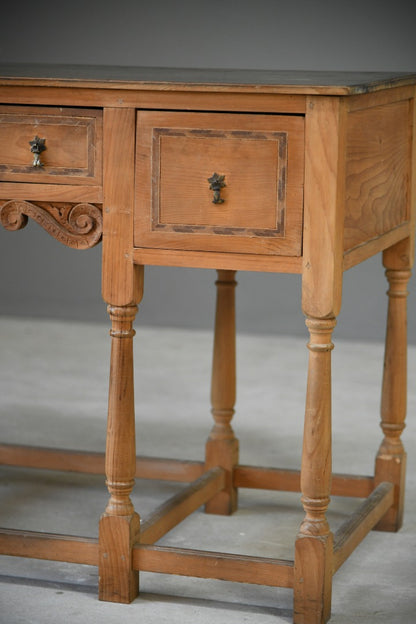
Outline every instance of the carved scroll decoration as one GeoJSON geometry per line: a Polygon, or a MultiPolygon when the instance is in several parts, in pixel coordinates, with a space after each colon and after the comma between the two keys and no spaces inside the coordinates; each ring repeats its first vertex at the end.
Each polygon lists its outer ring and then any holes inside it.
{"type": "Polygon", "coordinates": [[[4,228],[10,231],[18,230],[25,227],[29,217],[35,221],[51,235],[66,246],[77,249],[87,249],[93,247],[100,242],[102,235],[102,211],[98,206],[87,203],[67,203],[31,202],[20,200],[9,200],[0,204],[0,220],[4,228]]]}

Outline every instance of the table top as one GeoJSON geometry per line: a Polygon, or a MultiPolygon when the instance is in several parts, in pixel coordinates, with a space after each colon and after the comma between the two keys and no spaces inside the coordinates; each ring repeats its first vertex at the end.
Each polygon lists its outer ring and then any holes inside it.
{"type": "Polygon", "coordinates": [[[254,89],[259,92],[301,94],[352,95],[373,92],[392,87],[416,84],[416,73],[392,72],[272,70],[213,69],[145,67],[94,65],[24,64],[0,64],[0,86],[69,86],[81,88],[88,87],[111,89],[153,89],[165,90],[168,86],[170,90],[245,91],[254,89]]]}

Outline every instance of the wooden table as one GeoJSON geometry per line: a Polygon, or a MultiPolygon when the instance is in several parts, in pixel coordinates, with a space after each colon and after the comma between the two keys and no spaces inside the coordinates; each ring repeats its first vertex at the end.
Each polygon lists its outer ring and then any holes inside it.
{"type": "MultiPolygon", "coordinates": [[[[0,67],[0,211],[3,227],[16,231],[32,218],[64,244],[82,249],[102,242],[103,260],[102,287],[111,320],[112,347],[105,470],[110,498],[99,524],[99,540],[5,529],[0,531],[0,549],[3,554],[99,565],[99,597],[104,600],[129,603],[137,595],[139,570],[294,588],[294,623],[325,623],[330,617],[332,576],[371,529],[397,531],[402,522],[406,454],[400,440],[406,409],[406,291],[413,255],[415,192],[415,75],[396,74],[194,70],[9,65],[0,67]],[[143,292],[143,271],[145,265],[215,268],[218,272],[212,389],[213,427],[207,442],[204,462],[136,457],[133,387],[133,323],[143,292]],[[302,273],[302,306],[311,336],[301,471],[239,465],[238,442],[231,427],[235,398],[235,272],[239,270],[302,273]],[[389,287],[387,334],[380,423],[384,436],[376,460],[374,477],[331,474],[331,337],[341,305],[343,271],[382,251],[389,287]],[[300,491],[305,516],[296,539],[294,561],[154,545],[164,534],[204,503],[207,514],[231,514],[236,508],[239,487],[300,491]],[[189,486],[141,522],[130,499],[135,477],[189,482],[189,486]],[[331,494],[364,498],[361,507],[333,534],[325,517],[331,494]]],[[[104,455],[1,445],[2,464],[104,473],[104,455]]]]}

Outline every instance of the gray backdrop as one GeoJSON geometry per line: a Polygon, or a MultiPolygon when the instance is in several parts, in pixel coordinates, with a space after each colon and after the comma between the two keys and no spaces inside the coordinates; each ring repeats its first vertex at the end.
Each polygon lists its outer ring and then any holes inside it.
{"type": "MultiPolygon", "coordinates": [[[[56,2],[34,0],[9,3],[1,15],[0,62],[30,62],[136,65],[283,69],[416,71],[415,1],[327,1],[293,0],[219,1],[107,0],[56,2]]],[[[15,233],[0,231],[0,314],[106,321],[105,307],[100,297],[100,247],[82,252],[67,249],[45,234],[37,225],[30,223],[25,230],[15,233]]],[[[145,293],[139,318],[143,324],[211,328],[213,320],[215,272],[204,270],[147,267],[145,293]]],[[[238,327],[240,331],[307,334],[300,308],[300,276],[240,273],[238,295],[238,327]]],[[[386,286],[380,258],[376,257],[345,273],[343,307],[336,332],[337,337],[378,340],[384,337],[386,286]]],[[[409,338],[416,343],[416,283],[412,277],[409,302],[409,338]]]]}

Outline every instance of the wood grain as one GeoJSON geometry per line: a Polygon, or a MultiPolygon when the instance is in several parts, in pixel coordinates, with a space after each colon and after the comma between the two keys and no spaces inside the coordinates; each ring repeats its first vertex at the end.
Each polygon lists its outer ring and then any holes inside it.
{"type": "Polygon", "coordinates": [[[45,183],[60,183],[101,185],[102,181],[102,110],[71,108],[67,109],[34,107],[0,106],[0,142],[3,147],[0,153],[0,180],[45,183]],[[40,156],[43,167],[32,167],[33,155],[30,150],[29,142],[34,139],[35,135],[45,140],[46,149],[40,156]]]}
{"type": "Polygon", "coordinates": [[[336,317],[340,310],[342,293],[343,247],[344,206],[345,190],[345,131],[346,115],[345,102],[338,98],[310,97],[308,101],[308,111],[305,124],[305,191],[303,241],[302,305],[305,315],[317,318],[336,317]]]}
{"type": "Polygon", "coordinates": [[[0,199],[7,199],[12,197],[15,200],[47,201],[52,202],[72,202],[77,203],[81,202],[96,203],[102,204],[103,199],[102,192],[102,186],[86,186],[59,184],[25,183],[18,183],[0,182],[0,199]]]}
{"type": "MultiPolygon", "coordinates": [[[[405,416],[405,290],[413,260],[416,199],[415,75],[356,73],[243,72],[123,68],[23,67],[0,70],[0,140],[0,198],[13,203],[54,206],[71,203],[103,204],[103,297],[109,304],[112,343],[105,469],[110,498],[99,525],[99,541],[67,536],[0,530],[0,548],[6,554],[86,563],[99,566],[99,597],[107,601],[130,602],[138,594],[138,570],[294,588],[294,624],[321,624],[330,618],[332,575],[375,523],[385,531],[399,528],[403,511],[405,454],[400,438],[405,416]],[[143,264],[216,268],[219,272],[212,392],[214,427],[207,445],[206,463],[135,456],[133,365],[133,319],[143,294],[143,264]],[[238,465],[237,442],[230,425],[235,403],[235,332],[233,287],[235,270],[302,273],[302,303],[310,333],[308,381],[301,471],[238,465]],[[332,333],[341,304],[343,271],[382,250],[390,287],[382,408],[383,441],[376,460],[375,476],[331,474],[331,365],[332,333]],[[301,492],[305,515],[295,545],[295,561],[140,544],[140,520],[130,498],[135,476],[192,483],[154,512],[142,526],[142,540],[154,541],[207,500],[217,514],[234,511],[238,486],[301,492]],[[336,534],[335,548],[326,515],[330,494],[368,498],[336,534]],[[46,135],[45,169],[35,171],[25,161],[32,132],[46,135]],[[227,176],[222,205],[213,205],[207,179],[215,172],[227,176]]],[[[103,454],[0,445],[0,463],[99,474],[104,468],[103,454]]]]}
{"type": "MultiPolygon", "coordinates": [[[[387,268],[386,275],[389,283],[388,298],[389,296],[383,375],[381,409],[381,426],[384,436],[377,455],[375,469],[375,481],[377,485],[384,481],[388,481],[394,484],[394,504],[377,526],[378,530],[396,531],[401,527],[403,519],[406,464],[406,453],[400,437],[404,429],[407,406],[407,308],[406,301],[408,293],[407,285],[411,275],[410,269],[402,270],[387,268]]],[[[390,249],[390,261],[393,256],[390,249]]],[[[385,262],[389,267],[389,263],[385,258],[385,262]]],[[[400,250],[400,244],[395,250],[400,250]]]]}
{"type": "Polygon", "coordinates": [[[104,118],[103,201],[103,232],[102,289],[103,299],[109,304],[120,306],[139,303],[143,295],[143,266],[134,266],[132,257],[133,237],[134,178],[135,123],[135,109],[105,109],[104,118]]]}
{"type": "Polygon", "coordinates": [[[283,234],[285,201],[285,172],[287,168],[287,133],[258,133],[247,131],[226,131],[210,130],[192,131],[184,129],[178,131],[163,129],[153,131],[153,162],[158,165],[153,174],[153,228],[166,228],[171,225],[171,232],[178,225],[203,233],[215,234],[216,230],[231,228],[236,231],[255,234],[267,229],[270,236],[283,234]],[[225,175],[226,185],[221,191],[222,204],[213,204],[213,193],[208,182],[211,173],[218,172],[225,175]]]}
{"type": "Polygon", "coordinates": [[[307,536],[299,536],[295,545],[294,586],[294,603],[293,624],[324,624],[330,619],[331,611],[332,583],[332,562],[333,542],[332,533],[320,539],[313,539],[307,536]]]}
{"type": "MultiPolygon", "coordinates": [[[[260,489],[282,491],[300,492],[300,470],[295,470],[283,469],[268,467],[252,466],[242,465],[235,466],[233,480],[235,487],[240,488],[240,487],[260,489]]],[[[331,480],[331,494],[335,496],[343,496],[364,498],[370,495],[374,488],[374,477],[361,475],[353,475],[333,473],[331,480]]]]}
{"type": "Polygon", "coordinates": [[[331,397],[331,368],[332,332],[335,326],[335,318],[319,319],[308,317],[306,323],[310,333],[309,350],[309,360],[302,455],[301,480],[302,503],[305,513],[295,544],[294,624],[321,624],[329,619],[331,606],[332,578],[332,535],[326,515],[330,499],[332,468],[331,397]]]}
{"type": "Polygon", "coordinates": [[[139,573],[132,568],[132,552],[140,531],[140,519],[136,513],[129,516],[112,516],[104,514],[100,519],[99,532],[99,599],[110,602],[129,603],[137,596],[139,589],[139,573]]]}
{"type": "Polygon", "coordinates": [[[117,88],[112,89],[100,88],[77,87],[73,86],[69,88],[50,86],[46,87],[26,86],[0,86],[0,100],[5,103],[16,104],[31,104],[34,100],[40,104],[63,106],[77,106],[113,108],[127,108],[206,111],[220,111],[280,113],[290,113],[305,114],[305,96],[301,95],[244,92],[229,93],[225,91],[179,91],[153,89],[137,90],[117,88]]]}
{"type": "Polygon", "coordinates": [[[205,508],[205,512],[226,515],[233,513],[237,508],[238,494],[233,482],[233,473],[239,457],[239,443],[234,433],[231,423],[234,413],[234,406],[236,398],[236,336],[235,313],[235,289],[237,284],[234,271],[228,271],[218,270],[217,275],[216,287],[217,291],[211,387],[211,401],[214,424],[205,446],[205,461],[207,470],[219,465],[225,472],[225,481],[223,490],[207,502],[205,508]]]}
{"type": "Polygon", "coordinates": [[[133,562],[134,568],[144,571],[208,578],[244,583],[249,583],[277,587],[293,587],[293,561],[261,557],[248,556],[180,548],[140,545],[134,547],[133,562]]]}
{"type": "MultiPolygon", "coordinates": [[[[0,444],[0,465],[4,465],[93,474],[105,474],[105,457],[104,453],[7,444],[0,444]]],[[[239,464],[234,468],[233,477],[233,483],[235,487],[239,487],[271,490],[300,492],[300,470],[295,470],[239,464]]],[[[185,460],[142,456],[137,456],[135,478],[189,483],[199,478],[204,472],[204,462],[200,461],[185,460]]],[[[374,477],[365,475],[353,475],[333,473],[331,487],[331,495],[364,498],[370,495],[374,488],[374,477]]]]}
{"type": "Polygon", "coordinates": [[[354,112],[348,116],[347,137],[346,205],[345,210],[344,249],[349,250],[390,231],[407,221],[410,215],[409,196],[409,157],[411,141],[410,124],[411,120],[409,99],[395,103],[354,112]]]}
{"type": "Polygon", "coordinates": [[[67,535],[20,530],[12,529],[0,528],[0,554],[5,555],[65,562],[89,565],[98,565],[98,540],[94,538],[78,537],[67,535]]]}
{"type": "MultiPolygon", "coordinates": [[[[16,466],[60,471],[79,472],[89,474],[105,474],[105,454],[101,452],[83,451],[58,448],[34,447],[24,445],[0,444],[0,465],[16,466]]],[[[136,461],[135,478],[173,481],[180,482],[192,482],[203,474],[205,462],[142,456],[137,456],[136,461]]]]}
{"type": "Polygon", "coordinates": [[[135,225],[135,247],[219,252],[300,255],[302,238],[303,167],[303,118],[299,116],[276,116],[193,113],[172,113],[143,111],[138,114],[135,225]],[[226,187],[223,192],[224,203],[216,206],[212,204],[213,194],[209,188],[208,179],[215,172],[226,176],[226,187]]]}
{"type": "Polygon", "coordinates": [[[383,482],[379,484],[373,492],[363,503],[339,528],[334,536],[334,547],[333,572],[335,573],[379,520],[388,510],[392,506],[394,498],[394,486],[390,483],[383,482]]]}
{"type": "Polygon", "coordinates": [[[192,513],[221,491],[225,485],[225,471],[221,468],[217,467],[209,470],[186,488],[175,495],[159,507],[145,520],[141,523],[140,540],[140,544],[151,544],[157,541],[168,532],[192,513]]]}
{"type": "Polygon", "coordinates": [[[410,221],[400,225],[380,236],[369,241],[364,244],[354,248],[345,252],[343,266],[345,271],[373,256],[381,252],[386,251],[397,243],[409,238],[412,231],[412,225],[410,221]]]}
{"type": "Polygon", "coordinates": [[[122,307],[108,306],[112,327],[110,332],[111,338],[111,354],[105,467],[106,473],[106,482],[110,496],[107,506],[99,524],[99,596],[101,600],[127,603],[132,601],[138,593],[139,575],[131,568],[132,550],[133,544],[137,541],[140,528],[140,517],[135,511],[130,496],[133,489],[136,465],[135,446],[134,379],[133,374],[133,343],[134,331],[132,327],[137,309],[136,305],[122,307]]]}
{"type": "Polygon", "coordinates": [[[215,269],[291,273],[298,274],[302,273],[302,258],[291,256],[275,256],[254,254],[222,253],[178,250],[135,248],[133,252],[134,263],[146,265],[188,267],[215,269]]]}

